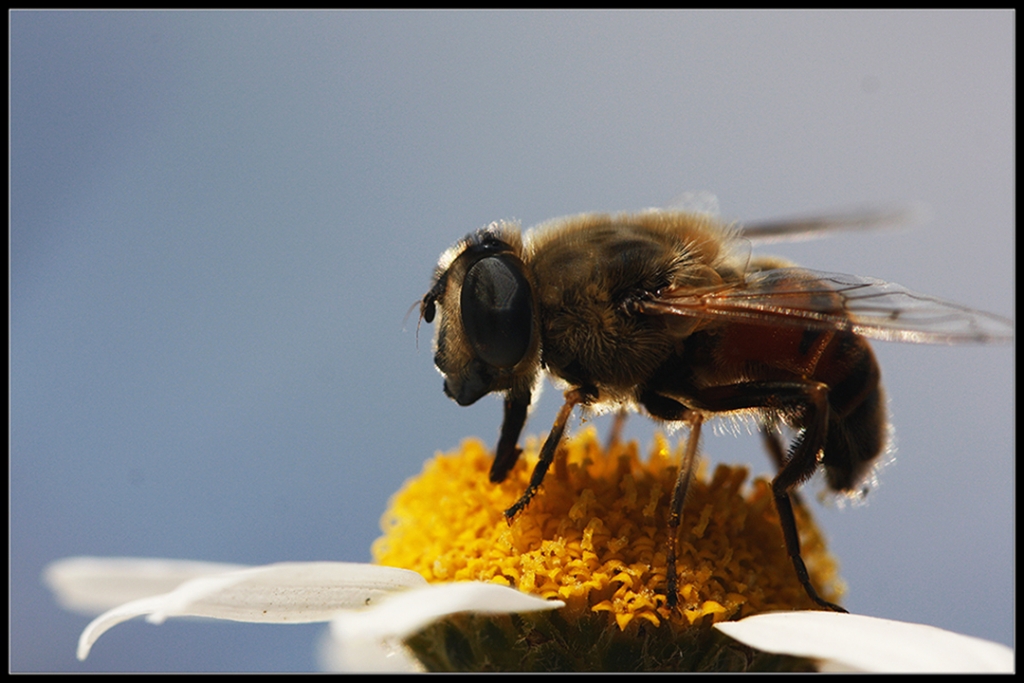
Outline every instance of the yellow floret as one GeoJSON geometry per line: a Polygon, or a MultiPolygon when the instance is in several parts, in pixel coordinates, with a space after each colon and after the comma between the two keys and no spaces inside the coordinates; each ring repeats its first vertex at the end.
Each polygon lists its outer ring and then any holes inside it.
{"type": "MultiPolygon", "coordinates": [[[[532,442],[504,483],[496,485],[487,479],[492,456],[481,442],[467,439],[457,451],[435,457],[393,497],[381,524],[385,535],[374,543],[373,554],[377,563],[416,570],[431,582],[472,580],[498,583],[566,602],[565,617],[606,612],[622,631],[643,622],[657,627],[666,620],[677,628],[702,625],[771,610],[815,608],[798,581],[786,552],[768,481],[759,478],[746,488],[747,469],[719,466],[709,480],[700,472],[690,487],[678,540],[679,607],[672,613],[666,605],[667,516],[679,458],[659,436],[646,463],[639,458],[636,443],[615,444],[606,452],[592,430],[586,430],[563,445],[538,494],[510,526],[502,513],[524,493],[538,452],[532,442]]],[[[801,506],[796,506],[804,558],[819,593],[827,600],[836,601],[843,592],[834,561],[827,553],[816,527],[801,506]]]]}

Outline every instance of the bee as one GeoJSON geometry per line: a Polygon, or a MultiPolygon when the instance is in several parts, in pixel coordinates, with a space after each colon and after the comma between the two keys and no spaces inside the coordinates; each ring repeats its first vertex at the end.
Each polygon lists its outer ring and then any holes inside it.
{"type": "Polygon", "coordinates": [[[489,478],[496,484],[504,480],[522,452],[517,444],[543,372],[566,385],[565,400],[545,441],[525,492],[504,514],[510,523],[529,503],[541,486],[574,407],[641,411],[658,421],[684,424],[690,430],[670,506],[666,605],[677,605],[675,550],[682,511],[703,422],[715,416],[746,414],[756,417],[768,450],[778,468],[771,487],[789,557],[808,596],[822,608],[846,611],[816,594],[802,558],[793,507],[794,489],[822,467],[828,487],[838,493],[856,494],[887,446],[888,418],[878,364],[867,339],[924,343],[997,343],[1013,339],[1013,323],[1004,318],[926,296],[877,279],[808,270],[774,257],[752,257],[744,248],[750,241],[797,238],[842,228],[868,226],[902,218],[887,212],[736,227],[703,213],[649,209],[638,213],[576,215],[547,221],[523,235],[516,223],[496,222],[465,237],[441,255],[431,287],[420,303],[420,317],[429,324],[438,318],[434,362],[444,378],[444,393],[464,407],[495,391],[504,396],[504,416],[489,478]],[[778,425],[788,425],[796,434],[786,450],[780,440],[778,425]]]}

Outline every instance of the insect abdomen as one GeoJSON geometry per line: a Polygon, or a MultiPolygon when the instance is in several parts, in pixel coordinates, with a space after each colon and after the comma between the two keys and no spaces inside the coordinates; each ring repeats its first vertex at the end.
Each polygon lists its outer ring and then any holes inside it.
{"type": "Polygon", "coordinates": [[[828,432],[822,463],[825,468],[829,486],[836,491],[852,491],[859,485],[871,469],[873,463],[887,446],[888,420],[878,364],[869,343],[863,338],[848,332],[836,332],[820,362],[814,377],[828,384],[830,412],[828,432]]]}

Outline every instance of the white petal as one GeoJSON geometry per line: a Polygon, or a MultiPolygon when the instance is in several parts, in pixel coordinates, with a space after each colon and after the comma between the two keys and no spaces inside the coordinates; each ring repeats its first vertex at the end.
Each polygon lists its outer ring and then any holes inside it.
{"type": "Polygon", "coordinates": [[[489,614],[519,613],[561,608],[565,603],[555,600],[547,600],[496,584],[476,582],[447,584],[437,584],[391,596],[373,608],[339,614],[331,623],[331,632],[337,644],[337,651],[331,654],[337,668],[350,671],[397,671],[410,670],[412,659],[399,643],[441,617],[468,611],[489,614]]]}
{"type": "Polygon", "coordinates": [[[44,569],[43,580],[54,594],[57,601],[64,609],[91,616],[136,599],[168,592],[192,578],[247,568],[243,565],[166,559],[128,558],[72,557],[53,562],[44,569]]]}
{"type": "Polygon", "coordinates": [[[564,606],[564,602],[548,600],[497,584],[477,582],[461,582],[433,585],[391,596],[372,609],[348,612],[338,615],[332,622],[332,629],[337,637],[361,636],[366,637],[396,637],[403,640],[439,618],[460,612],[469,611],[488,614],[518,613],[556,609],[564,606]]]}
{"type": "Polygon", "coordinates": [[[1013,650],[1003,645],[943,630],[935,627],[864,616],[831,612],[806,611],[757,615],[734,622],[721,622],[714,627],[751,647],[771,653],[792,655],[821,660],[823,671],[920,672],[966,673],[971,672],[1013,672],[1013,650]]]}
{"type": "Polygon", "coordinates": [[[340,610],[369,605],[388,593],[426,584],[419,574],[407,570],[359,563],[318,562],[314,563],[283,563],[226,572],[192,579],[165,594],[138,599],[108,611],[89,624],[80,636],[77,657],[84,660],[98,637],[112,626],[137,616],[146,615],[153,624],[172,616],[206,617],[239,621],[274,623],[305,623],[329,620],[340,610]]]}

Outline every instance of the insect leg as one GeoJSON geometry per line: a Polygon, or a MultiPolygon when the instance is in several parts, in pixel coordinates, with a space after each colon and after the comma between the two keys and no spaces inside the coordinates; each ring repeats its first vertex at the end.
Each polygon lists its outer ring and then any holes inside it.
{"type": "Polygon", "coordinates": [[[518,501],[504,512],[506,519],[510,524],[518,514],[527,506],[538,490],[554,457],[557,447],[561,440],[568,419],[574,407],[585,400],[584,394],[581,390],[575,389],[565,393],[566,402],[560,410],[550,433],[542,446],[537,463],[534,468],[528,487],[518,501]]]}
{"type": "Polygon", "coordinates": [[[669,608],[675,608],[678,600],[678,584],[676,562],[676,555],[678,539],[678,531],[681,520],[682,511],[695,468],[703,416],[695,413],[690,428],[690,432],[671,499],[668,527],[668,545],[666,575],[667,583],[667,604],[669,608]]]}
{"type": "Polygon", "coordinates": [[[776,472],[780,471],[786,463],[785,453],[779,435],[769,423],[762,423],[760,429],[764,445],[772,461],[776,467],[776,472]]]}
{"type": "MultiPolygon", "coordinates": [[[[776,467],[776,472],[780,472],[786,463],[786,454],[781,441],[780,436],[773,426],[766,423],[762,423],[760,430],[765,447],[769,454],[769,456],[776,467]]],[[[795,504],[800,508],[803,504],[800,494],[796,490],[790,491],[790,495],[795,504]]]]}
{"type": "Polygon", "coordinates": [[[608,443],[606,450],[610,451],[612,447],[620,443],[622,431],[628,415],[626,408],[621,408],[617,410],[613,419],[612,427],[609,434],[608,443]]]}
{"type": "Polygon", "coordinates": [[[517,445],[518,440],[524,426],[530,401],[530,395],[526,396],[525,400],[510,394],[505,398],[504,407],[504,416],[499,439],[489,476],[491,483],[499,483],[505,480],[509,472],[516,462],[521,452],[517,445]]]}
{"type": "Polygon", "coordinates": [[[772,481],[772,490],[788,553],[796,571],[798,578],[811,599],[820,606],[838,612],[847,612],[843,608],[820,597],[812,586],[806,566],[800,553],[800,545],[791,496],[791,490],[814,472],[818,465],[817,458],[824,444],[827,433],[827,403],[822,399],[821,403],[810,402],[808,408],[817,414],[810,417],[803,432],[792,447],[792,453],[787,463],[772,481]]]}
{"type": "Polygon", "coordinates": [[[810,381],[767,381],[740,383],[696,390],[684,397],[685,403],[695,409],[713,413],[755,409],[764,409],[792,414],[795,409],[800,413],[791,417],[803,430],[792,446],[789,457],[772,482],[772,490],[787,550],[799,580],[810,598],[818,605],[834,611],[845,612],[843,608],[820,597],[810,581],[809,575],[800,552],[799,538],[790,493],[797,485],[812,475],[819,465],[818,457],[825,445],[828,427],[828,387],[822,383],[810,381]]]}

